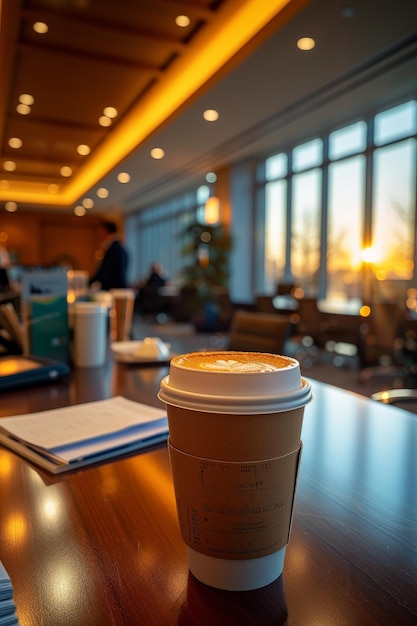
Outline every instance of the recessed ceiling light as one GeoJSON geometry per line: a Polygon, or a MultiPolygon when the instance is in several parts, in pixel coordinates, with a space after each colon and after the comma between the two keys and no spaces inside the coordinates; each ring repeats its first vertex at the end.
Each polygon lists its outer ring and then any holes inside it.
{"type": "Polygon", "coordinates": [[[23,104],[30,105],[31,105],[34,103],[34,99],[32,95],[30,94],[21,94],[19,97],[19,102],[23,104]]]}
{"type": "Polygon", "coordinates": [[[110,107],[105,107],[105,109],[103,111],[104,116],[108,117],[113,119],[117,117],[118,113],[117,109],[115,107],[109,106],[110,107]]]}
{"type": "Polygon", "coordinates": [[[212,109],[208,109],[203,112],[203,118],[207,121],[217,121],[219,117],[219,114],[217,110],[212,109]]]}
{"type": "Polygon", "coordinates": [[[77,216],[83,216],[86,214],[86,210],[83,206],[79,205],[74,208],[74,214],[77,216]]]}
{"type": "Polygon", "coordinates": [[[35,22],[33,25],[33,30],[39,34],[44,34],[48,32],[48,27],[46,23],[42,22],[35,22]]]}
{"type": "Polygon", "coordinates": [[[30,114],[31,110],[31,108],[29,105],[21,103],[19,103],[16,108],[17,112],[22,115],[26,115],[30,114]]]}
{"type": "Polygon", "coordinates": [[[8,145],[12,148],[17,149],[21,147],[22,147],[23,143],[21,139],[16,137],[13,137],[8,140],[8,145]]]}
{"type": "Polygon", "coordinates": [[[9,201],[5,203],[5,207],[6,211],[10,212],[14,212],[16,211],[18,207],[17,203],[12,201],[9,201]]]}
{"type": "Polygon", "coordinates": [[[117,176],[117,180],[121,183],[126,183],[130,182],[131,177],[130,176],[127,172],[120,172],[117,176]]]}
{"type": "Polygon", "coordinates": [[[209,183],[213,183],[217,181],[217,176],[214,172],[210,172],[206,174],[206,181],[209,183]]]}
{"type": "Polygon", "coordinates": [[[175,20],[175,23],[180,27],[187,27],[190,23],[190,19],[188,16],[184,15],[178,15],[175,20]]]}
{"type": "Polygon", "coordinates": [[[79,155],[85,156],[89,154],[91,150],[89,146],[84,144],[80,144],[79,146],[78,144],[77,151],[79,155]]]}
{"type": "Polygon", "coordinates": [[[94,202],[92,198],[88,198],[83,199],[82,204],[84,208],[89,209],[93,207],[94,206],[94,202]]]}
{"type": "Polygon", "coordinates": [[[98,197],[103,199],[108,197],[109,196],[109,192],[107,188],[102,187],[98,189],[97,188],[96,194],[98,197]]]}
{"type": "Polygon", "coordinates": [[[297,42],[297,46],[300,50],[307,51],[313,49],[315,46],[315,40],[309,37],[302,37],[304,38],[300,38],[297,42]]]}
{"type": "Polygon", "coordinates": [[[59,186],[56,184],[51,184],[49,185],[48,186],[48,192],[52,194],[54,194],[58,193],[59,189],[59,186]]]}
{"type": "Polygon", "coordinates": [[[156,147],[152,149],[150,153],[152,157],[153,158],[158,160],[164,158],[165,154],[164,150],[162,148],[156,147]]]}
{"type": "Polygon", "coordinates": [[[61,166],[60,172],[63,177],[70,177],[72,174],[72,168],[68,166],[63,166],[62,168],[61,166]]]}
{"type": "Polygon", "coordinates": [[[16,170],[16,164],[14,161],[8,160],[3,163],[3,168],[7,171],[11,172],[16,170]]]}
{"type": "Polygon", "coordinates": [[[111,125],[112,124],[112,120],[108,117],[104,115],[99,117],[99,124],[104,127],[107,127],[111,125]]]}

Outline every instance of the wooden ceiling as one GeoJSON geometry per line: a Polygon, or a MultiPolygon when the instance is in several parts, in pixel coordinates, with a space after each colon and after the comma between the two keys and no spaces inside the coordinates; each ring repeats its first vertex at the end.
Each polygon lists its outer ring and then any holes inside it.
{"type": "MultiPolygon", "coordinates": [[[[213,30],[216,24],[228,20],[228,9],[254,4],[252,0],[119,0],[1,0],[0,71],[2,86],[0,93],[0,129],[1,149],[0,198],[31,204],[72,205],[96,180],[112,166],[111,157],[108,166],[104,165],[104,147],[141,102],[163,83],[175,64],[192,53],[196,39],[213,30]],[[74,183],[99,153],[102,167],[73,189],[74,183]],[[33,97],[33,103],[22,114],[17,111],[26,93],[33,97]],[[47,33],[37,33],[33,25],[40,22],[47,25],[47,33]],[[179,16],[186,16],[190,24],[180,27],[176,22],[179,16]],[[106,116],[106,106],[117,110],[117,117],[106,116]],[[9,143],[12,138],[21,139],[22,145],[18,149],[9,143]],[[78,146],[88,146],[89,154],[78,154],[78,146]],[[101,126],[99,120],[104,116],[108,126],[101,126]]],[[[268,0],[271,6],[285,6],[289,0],[268,0]]]]}
{"type": "Polygon", "coordinates": [[[56,185],[60,189],[66,184],[60,172],[62,165],[71,169],[74,177],[88,158],[77,153],[77,146],[86,145],[94,152],[133,107],[164,75],[175,60],[184,53],[198,32],[214,19],[219,9],[227,0],[85,0],[7,0],[2,3],[2,53],[0,105],[1,155],[2,164],[8,161],[15,163],[16,169],[11,172],[4,168],[1,177],[10,180],[12,188],[16,182],[33,183],[40,189],[44,186],[56,185]],[[16,111],[23,94],[30,94],[35,98],[29,114],[20,114],[16,111]],[[109,126],[101,126],[99,122],[105,107],[114,107],[118,113],[109,126]],[[189,26],[179,27],[175,22],[177,15],[188,15],[190,22],[189,26]],[[47,24],[48,32],[40,35],[32,28],[37,21],[47,24]],[[9,147],[9,138],[21,138],[23,143],[20,149],[9,147]]]}
{"type": "Polygon", "coordinates": [[[314,128],[318,132],[346,113],[346,119],[369,108],[369,102],[383,103],[416,93],[417,25],[417,2],[397,0],[395,5],[375,0],[255,0],[0,0],[0,213],[8,201],[18,203],[19,209],[71,210],[89,194],[95,198],[94,210],[129,211],[154,201],[162,191],[175,192],[175,186],[194,173],[203,181],[204,173],[238,159],[263,154],[286,140],[286,132],[303,137],[307,128],[314,128]],[[294,46],[298,37],[312,35],[318,44],[312,55],[305,56],[294,46]],[[221,108],[220,123],[210,126],[202,124],[201,111],[208,107],[221,108]],[[167,156],[156,166],[148,153],[152,145],[165,145],[167,156]],[[116,182],[118,164],[132,172],[132,183],[122,186],[116,182]],[[23,93],[34,96],[27,115],[16,111],[23,93]],[[106,107],[114,107],[118,113],[106,127],[99,124],[106,107]],[[99,186],[110,188],[109,200],[97,201],[96,193],[99,186]],[[32,28],[37,21],[47,24],[48,32],[42,35],[32,28]],[[189,26],[179,27],[175,21],[180,14],[190,17],[189,26]],[[17,149],[8,144],[11,138],[20,138],[23,144],[17,149]],[[76,151],[79,145],[88,145],[90,153],[83,156],[76,151]],[[62,176],[61,167],[71,168],[71,176],[62,176]]]}

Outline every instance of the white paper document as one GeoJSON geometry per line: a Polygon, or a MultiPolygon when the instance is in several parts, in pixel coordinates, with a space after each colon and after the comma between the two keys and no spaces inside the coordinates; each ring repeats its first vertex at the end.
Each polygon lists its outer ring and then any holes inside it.
{"type": "Polygon", "coordinates": [[[63,464],[78,462],[115,451],[141,448],[163,440],[168,435],[168,425],[165,411],[118,396],[110,399],[1,419],[0,424],[1,442],[8,445],[8,441],[15,442],[15,446],[9,445],[15,449],[17,444],[22,445],[22,454],[27,447],[33,452],[63,464]]]}

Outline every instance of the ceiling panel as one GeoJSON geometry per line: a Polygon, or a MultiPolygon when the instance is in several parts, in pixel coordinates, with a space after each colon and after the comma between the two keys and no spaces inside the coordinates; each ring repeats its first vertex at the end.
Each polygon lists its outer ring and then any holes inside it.
{"type": "Polygon", "coordinates": [[[2,0],[0,43],[0,149],[0,212],[7,200],[17,200],[22,210],[44,207],[70,211],[86,195],[94,196],[97,186],[106,186],[110,192],[108,200],[97,200],[94,210],[127,212],[195,183],[203,182],[207,168],[225,167],[234,160],[264,155],[275,146],[322,131],[335,121],[389,102],[395,98],[416,94],[417,2],[397,0],[395,5],[371,0],[216,0],[2,0]],[[209,49],[213,57],[229,44],[247,7],[252,7],[253,32],[207,77],[203,61],[187,74],[198,55],[209,49]],[[184,75],[192,82],[201,71],[201,82],[181,100],[176,101],[177,85],[184,90],[184,75]],[[35,97],[29,115],[19,115],[15,109],[23,92],[35,97]],[[115,106],[119,115],[105,128],[98,121],[105,106],[115,106]],[[295,43],[300,36],[313,36],[317,46],[309,53],[299,51],[295,43]],[[204,107],[220,110],[219,122],[210,125],[201,118],[204,107]],[[130,171],[133,179],[127,186],[118,184],[116,174],[121,168],[130,171]],[[165,159],[155,162],[148,153],[154,145],[165,147],[165,159]],[[38,20],[48,23],[48,32],[44,36],[33,31],[33,23],[38,20]],[[175,23],[176,15],[189,15],[191,25],[180,29],[175,23]],[[149,115],[165,107],[167,112],[152,127],[149,115]],[[12,136],[23,139],[22,148],[14,149],[7,143],[12,136]],[[85,157],[76,153],[78,144],[87,144],[92,152],[85,157]],[[60,175],[61,166],[70,166],[74,172],[69,179],[60,175]],[[4,169],[5,161],[15,161],[16,169],[10,172],[4,169]],[[131,127],[131,146],[122,132],[131,127]],[[47,198],[51,184],[59,186],[51,198],[47,198]],[[76,196],[67,193],[79,179],[76,196]],[[255,22],[261,10],[265,12],[264,23],[255,22]]]}

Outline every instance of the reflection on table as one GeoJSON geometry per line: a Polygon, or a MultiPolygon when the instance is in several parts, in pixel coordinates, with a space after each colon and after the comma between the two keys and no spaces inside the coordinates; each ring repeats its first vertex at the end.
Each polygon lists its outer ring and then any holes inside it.
{"type": "MultiPolygon", "coordinates": [[[[417,416],[312,380],[314,399],[306,408],[303,432],[303,453],[292,533],[282,578],[267,587],[253,592],[222,592],[202,585],[189,574],[185,550],[179,532],[166,445],[126,458],[54,478],[5,449],[0,449],[0,557],[12,580],[18,616],[22,626],[92,625],[149,626],[277,625],[285,623],[301,626],[322,625],[409,626],[417,624],[417,416]]],[[[74,370],[69,380],[30,389],[5,393],[0,398],[0,416],[53,408],[120,395],[160,407],[156,394],[162,377],[168,373],[168,367],[133,366],[109,362],[107,367],[94,370],[74,370]]]]}

